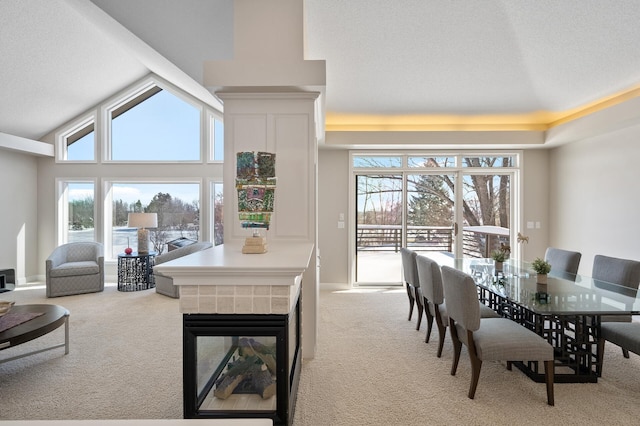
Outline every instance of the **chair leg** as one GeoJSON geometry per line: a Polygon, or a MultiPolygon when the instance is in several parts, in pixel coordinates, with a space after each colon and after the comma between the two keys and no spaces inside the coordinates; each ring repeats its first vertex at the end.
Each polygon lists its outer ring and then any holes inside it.
{"type": "Polygon", "coordinates": [[[411,320],[414,307],[415,301],[413,294],[412,286],[408,283],[406,287],[409,300],[409,305],[410,307],[408,319],[409,321],[411,320]]]}
{"type": "Polygon", "coordinates": [[[436,319],[436,323],[438,328],[439,334],[439,341],[438,346],[437,357],[440,358],[442,354],[443,347],[446,334],[446,328],[442,321],[442,318],[438,307],[436,305],[435,309],[436,319]]]}
{"type": "Polygon", "coordinates": [[[548,405],[554,406],[554,360],[544,361],[545,367],[545,373],[546,385],[547,393],[548,405]]]}
{"type": "Polygon", "coordinates": [[[423,299],[422,292],[420,288],[415,288],[415,299],[419,316],[418,317],[417,323],[416,330],[420,330],[423,314],[425,310],[425,306],[423,303],[423,299]]]}
{"type": "Polygon", "coordinates": [[[459,339],[455,326],[454,322],[451,318],[450,320],[451,336],[453,344],[454,351],[454,355],[450,374],[455,375],[459,361],[460,356],[461,352],[462,343],[459,339]]]}
{"type": "Polygon", "coordinates": [[[627,358],[629,358],[629,353],[627,349],[623,348],[622,347],[622,352],[624,357],[627,358]]]}
{"type": "Polygon", "coordinates": [[[425,298],[423,299],[424,303],[424,307],[426,315],[427,321],[427,330],[426,334],[425,343],[429,343],[430,336],[432,331],[433,323],[433,317],[429,309],[429,304],[428,300],[425,298]]]}
{"type": "Polygon", "coordinates": [[[507,361],[506,366],[507,364],[507,370],[511,371],[512,369],[512,361],[507,361]]]}
{"type": "Polygon", "coordinates": [[[467,331],[468,336],[467,337],[469,357],[471,362],[472,376],[468,396],[471,399],[475,399],[474,398],[478,383],[481,369],[482,365],[482,360],[478,358],[475,349],[475,345],[473,342],[473,337],[472,332],[467,331]]]}

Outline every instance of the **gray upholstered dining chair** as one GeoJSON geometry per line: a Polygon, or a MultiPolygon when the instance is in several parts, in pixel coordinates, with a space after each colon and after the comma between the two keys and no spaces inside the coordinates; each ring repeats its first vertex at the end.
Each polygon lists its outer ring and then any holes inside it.
{"type": "MultiPolygon", "coordinates": [[[[427,317],[427,329],[425,341],[428,344],[432,328],[433,320],[435,320],[439,335],[439,340],[437,353],[437,357],[441,357],[449,319],[444,301],[444,292],[440,267],[437,262],[425,256],[418,255],[416,259],[419,280],[424,299],[424,307],[425,311],[430,313],[427,317]]],[[[478,301],[480,308],[480,314],[482,318],[497,318],[501,316],[492,309],[478,301]]]]}
{"type": "MultiPolygon", "coordinates": [[[[595,255],[592,270],[592,277],[595,281],[595,286],[605,286],[609,283],[617,284],[629,288],[635,295],[640,283],[640,262],[634,260],[617,258],[601,255],[595,255]],[[604,281],[600,283],[597,281],[604,281]]],[[[604,341],[609,340],[621,347],[625,358],[629,358],[629,349],[634,347],[635,326],[631,322],[633,317],[630,314],[626,315],[605,315],[601,316],[601,336],[598,341],[598,355],[599,363],[598,374],[601,375],[604,352],[604,341]]],[[[637,353],[632,349],[632,352],[637,353]]]]}
{"type": "MultiPolygon", "coordinates": [[[[632,290],[637,290],[640,283],[640,261],[618,258],[601,255],[595,255],[592,270],[592,277],[595,281],[595,286],[602,286],[606,287],[607,283],[617,284],[628,288],[632,290]]],[[[604,315],[600,318],[602,322],[631,322],[631,314],[627,315],[604,315]]]]}
{"type": "Polygon", "coordinates": [[[472,277],[465,273],[443,265],[442,271],[445,301],[450,323],[451,333],[454,349],[454,357],[450,375],[455,375],[461,352],[462,344],[467,346],[471,363],[472,375],[468,396],[470,400],[474,398],[483,361],[506,361],[510,371],[513,361],[535,361],[544,363],[548,405],[554,405],[554,349],[545,339],[513,321],[505,318],[489,318],[481,319],[476,286],[472,277]]]}
{"type": "MultiPolygon", "coordinates": [[[[403,281],[406,286],[410,307],[408,319],[410,322],[415,304],[416,307],[417,305],[418,315],[416,330],[420,329],[422,317],[424,309],[423,300],[423,296],[420,288],[420,284],[417,271],[417,266],[416,261],[417,253],[407,248],[400,248],[403,274],[403,281]]],[[[427,317],[431,314],[427,313],[427,317]]]]}
{"type": "Polygon", "coordinates": [[[570,251],[551,247],[548,247],[545,253],[544,260],[550,263],[552,273],[560,274],[564,272],[569,274],[576,275],[578,270],[581,258],[581,252],[570,251]]]}
{"type": "Polygon", "coordinates": [[[95,242],[73,242],[57,246],[46,260],[46,297],[54,297],[72,295],[104,291],[104,263],[103,244],[95,242]]]}
{"type": "Polygon", "coordinates": [[[629,358],[629,351],[634,353],[640,355],[640,323],[634,322],[607,322],[601,324],[601,333],[598,342],[598,356],[599,366],[598,375],[602,376],[602,371],[604,356],[605,341],[608,341],[622,348],[624,357],[629,358]]]}

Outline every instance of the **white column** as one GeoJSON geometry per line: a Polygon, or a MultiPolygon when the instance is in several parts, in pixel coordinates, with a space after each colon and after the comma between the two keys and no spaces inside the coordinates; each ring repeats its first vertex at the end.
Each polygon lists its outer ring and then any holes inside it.
{"type": "MultiPolygon", "coordinates": [[[[263,151],[275,153],[276,184],[274,210],[270,228],[267,232],[267,243],[312,243],[314,248],[309,267],[304,275],[302,285],[303,357],[312,358],[315,354],[317,327],[318,285],[316,272],[317,198],[317,142],[315,132],[315,102],[319,93],[302,91],[251,93],[227,91],[215,93],[225,104],[224,116],[225,132],[224,190],[225,243],[233,242],[239,243],[251,234],[251,230],[243,229],[238,218],[237,193],[234,183],[236,175],[236,153],[242,151],[263,151]]],[[[247,263],[259,254],[247,254],[247,263]]]]}
{"type": "MultiPolygon", "coordinates": [[[[225,141],[224,190],[225,242],[238,242],[249,235],[241,228],[237,213],[237,195],[235,189],[236,153],[242,151],[263,151],[275,153],[277,183],[273,218],[266,239],[280,243],[312,243],[314,247],[310,265],[304,274],[302,286],[302,346],[304,358],[314,358],[316,349],[318,303],[317,238],[317,143],[323,136],[324,115],[322,97],[326,82],[326,65],[324,60],[304,61],[304,25],[302,0],[234,0],[234,58],[230,60],[205,62],[203,75],[204,85],[224,102],[225,141]]],[[[247,253],[247,262],[251,262],[251,256],[261,256],[247,253]]]]}

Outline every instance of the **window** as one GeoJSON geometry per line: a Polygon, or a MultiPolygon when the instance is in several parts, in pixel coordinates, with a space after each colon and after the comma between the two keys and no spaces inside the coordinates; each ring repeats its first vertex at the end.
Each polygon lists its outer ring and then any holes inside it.
{"type": "Polygon", "coordinates": [[[151,249],[159,254],[165,252],[167,243],[178,238],[187,238],[195,241],[199,241],[200,227],[200,183],[192,182],[138,182],[126,181],[116,182],[106,182],[106,190],[109,195],[108,199],[111,204],[109,229],[106,233],[110,239],[106,246],[111,247],[110,255],[112,260],[128,246],[137,252],[137,229],[128,227],[128,213],[135,212],[155,212],[158,216],[158,228],[150,230],[151,249]]]}
{"type": "Polygon", "coordinates": [[[110,124],[110,150],[107,158],[112,161],[160,162],[195,161],[201,160],[201,109],[153,83],[149,83],[140,90],[119,102],[108,110],[108,117],[110,124]]]}
{"type": "Polygon", "coordinates": [[[151,249],[158,252],[167,251],[167,242],[180,237],[196,240],[205,239],[221,244],[223,240],[222,207],[222,187],[224,151],[224,127],[221,113],[183,93],[169,83],[154,76],[148,77],[56,132],[56,162],[65,164],[56,170],[56,244],[90,240],[102,242],[105,248],[105,260],[114,260],[128,246],[137,251],[137,230],[127,227],[128,213],[133,211],[158,212],[160,226],[151,232],[151,249]],[[211,194],[213,202],[203,210],[207,217],[201,217],[201,202],[209,203],[202,193],[211,194]],[[98,167],[68,167],[66,163],[97,163],[98,167]],[[203,181],[216,183],[204,191],[203,181]],[[117,163],[139,163],[125,166],[117,163]]]}
{"type": "Polygon", "coordinates": [[[223,244],[224,240],[223,208],[223,184],[219,182],[214,182],[212,185],[212,207],[211,211],[213,212],[213,237],[214,245],[218,245],[223,244]]]}
{"type": "Polygon", "coordinates": [[[506,245],[518,250],[515,244],[511,245],[514,229],[518,229],[518,217],[513,213],[520,210],[513,202],[517,199],[518,155],[513,153],[490,155],[461,153],[446,155],[437,154],[378,156],[374,154],[358,153],[352,155],[352,200],[350,204],[350,216],[357,219],[350,238],[351,275],[354,285],[400,284],[401,261],[399,251],[400,247],[408,247],[426,256],[466,257],[487,258],[494,249],[506,245]],[[383,270],[376,265],[386,265],[383,270]]]}
{"type": "Polygon", "coordinates": [[[224,161],[224,128],[222,120],[217,116],[210,114],[209,119],[210,126],[211,144],[211,160],[216,161],[224,161]]]}
{"type": "Polygon", "coordinates": [[[96,161],[95,117],[92,115],[82,120],[77,124],[73,126],[68,130],[57,137],[57,161],[80,162],[92,162],[96,161]]]}
{"type": "Polygon", "coordinates": [[[402,156],[357,156],[357,155],[353,157],[353,164],[352,162],[354,168],[397,168],[402,167],[402,156]]]}
{"type": "Polygon", "coordinates": [[[95,241],[95,208],[94,204],[95,200],[95,183],[92,181],[80,181],[58,180],[58,196],[60,208],[58,210],[59,233],[58,238],[60,244],[72,242],[89,241],[95,241]]]}
{"type": "Polygon", "coordinates": [[[516,163],[515,162],[515,156],[509,155],[504,156],[498,156],[494,157],[490,156],[468,156],[463,157],[462,162],[463,167],[476,167],[485,168],[508,167],[514,167],[516,163]]]}
{"type": "Polygon", "coordinates": [[[408,167],[412,168],[414,167],[418,168],[431,167],[455,167],[455,163],[456,157],[448,156],[436,156],[432,157],[418,156],[420,157],[413,156],[409,156],[408,159],[408,167]]]}

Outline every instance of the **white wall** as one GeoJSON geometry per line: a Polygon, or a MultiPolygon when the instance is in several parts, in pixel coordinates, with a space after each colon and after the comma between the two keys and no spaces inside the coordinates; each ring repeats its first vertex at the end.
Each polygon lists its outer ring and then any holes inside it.
{"type": "Polygon", "coordinates": [[[548,164],[549,158],[549,150],[543,149],[532,149],[523,151],[523,161],[521,175],[521,194],[522,198],[521,213],[521,227],[515,232],[520,232],[529,238],[528,243],[520,243],[521,259],[530,261],[538,257],[543,257],[548,243],[550,227],[550,222],[548,214],[549,205],[548,194],[550,183],[549,168],[548,164]],[[533,228],[528,228],[528,222],[533,222],[533,228]],[[539,223],[540,227],[535,226],[539,223]]]}
{"type": "Polygon", "coordinates": [[[640,260],[640,223],[638,216],[640,205],[638,186],[640,179],[640,168],[638,162],[640,155],[640,124],[590,138],[586,138],[554,149],[550,153],[550,206],[549,210],[550,230],[550,245],[580,251],[582,255],[579,274],[591,275],[594,254],[598,254],[640,260]]]}
{"type": "Polygon", "coordinates": [[[319,153],[318,170],[318,222],[319,236],[318,245],[320,252],[320,281],[322,288],[334,287],[341,288],[348,288],[348,226],[349,214],[348,209],[349,185],[350,181],[349,172],[349,150],[340,150],[320,149],[319,153]],[[345,225],[344,229],[338,229],[339,213],[345,213],[345,225]]]}
{"type": "Polygon", "coordinates": [[[24,283],[37,273],[37,267],[39,260],[37,254],[38,212],[44,207],[38,202],[37,187],[37,157],[2,149],[0,153],[0,181],[2,186],[0,190],[0,198],[2,202],[2,208],[0,208],[0,258],[0,269],[16,268],[16,277],[17,283],[24,283]]]}

